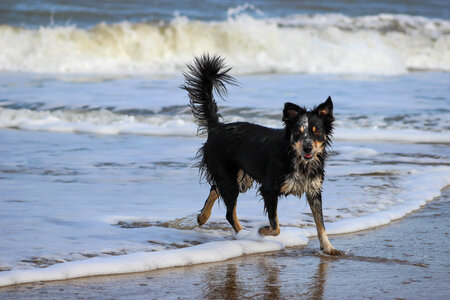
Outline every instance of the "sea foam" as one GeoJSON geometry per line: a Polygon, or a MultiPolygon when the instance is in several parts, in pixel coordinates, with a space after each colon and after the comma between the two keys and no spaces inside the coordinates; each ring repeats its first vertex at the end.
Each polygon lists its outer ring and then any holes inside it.
{"type": "MultiPolygon", "coordinates": [[[[235,240],[214,241],[191,247],[173,250],[165,250],[153,252],[142,252],[110,257],[99,257],[78,261],[69,262],[53,265],[49,267],[26,270],[16,270],[0,272],[0,286],[42,281],[69,279],[90,276],[118,274],[149,271],[164,268],[184,266],[203,263],[217,262],[244,255],[281,250],[288,246],[298,246],[307,244],[308,237],[315,236],[315,228],[305,228],[283,227],[280,236],[263,238],[257,235],[256,230],[239,232],[235,240]]],[[[349,233],[387,224],[394,220],[398,219],[415,210],[439,195],[440,189],[450,184],[450,168],[445,167],[429,168],[408,177],[404,183],[404,191],[399,195],[401,201],[388,209],[353,218],[349,218],[326,224],[329,234],[335,234],[349,233]]]]}
{"type": "Polygon", "coordinates": [[[295,15],[282,18],[257,18],[241,13],[229,15],[226,20],[206,22],[187,19],[177,15],[171,22],[155,23],[136,23],[124,22],[112,24],[101,23],[89,29],[79,28],[73,25],[63,26],[50,26],[34,29],[4,25],[0,26],[0,71],[22,71],[52,73],[147,73],[168,74],[177,73],[193,56],[207,52],[224,55],[237,73],[257,73],[290,72],[393,75],[406,73],[412,69],[450,71],[450,25],[449,21],[402,15],[382,15],[359,17],[349,17],[335,14],[295,15]]]}
{"type": "MultiPolygon", "coordinates": [[[[161,136],[195,136],[198,131],[190,112],[172,114],[154,113],[147,115],[136,115],[117,112],[105,109],[91,110],[81,110],[61,109],[49,110],[15,109],[0,107],[0,128],[12,128],[35,131],[67,132],[105,134],[127,134],[161,136]]],[[[391,126],[386,123],[383,129],[378,126],[370,126],[371,122],[379,124],[379,119],[368,120],[363,125],[349,121],[339,123],[335,131],[334,138],[338,140],[355,141],[379,141],[413,143],[450,143],[450,136],[447,130],[431,131],[425,127],[417,129],[402,128],[398,126],[391,126]]],[[[260,116],[245,118],[239,114],[227,116],[229,121],[248,121],[271,127],[282,127],[281,121],[266,117],[263,112],[260,116]]]]}

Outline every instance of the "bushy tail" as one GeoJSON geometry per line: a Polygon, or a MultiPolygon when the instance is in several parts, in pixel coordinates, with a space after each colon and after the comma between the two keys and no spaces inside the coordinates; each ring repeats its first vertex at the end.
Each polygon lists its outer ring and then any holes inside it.
{"type": "Polygon", "coordinates": [[[226,84],[236,84],[236,80],[231,76],[227,74],[231,69],[225,65],[224,60],[219,56],[210,56],[206,54],[199,57],[195,57],[193,64],[187,65],[188,71],[183,73],[185,80],[185,84],[181,87],[187,91],[190,99],[190,106],[196,122],[198,126],[198,134],[203,134],[219,124],[219,120],[220,116],[216,102],[214,99],[214,92],[222,98],[227,93],[226,84]]]}

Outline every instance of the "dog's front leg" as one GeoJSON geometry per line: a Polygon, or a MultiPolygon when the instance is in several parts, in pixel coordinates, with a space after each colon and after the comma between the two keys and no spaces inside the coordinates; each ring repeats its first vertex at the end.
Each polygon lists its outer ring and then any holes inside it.
{"type": "Polygon", "coordinates": [[[270,226],[265,226],[260,228],[259,231],[260,234],[266,236],[277,236],[280,232],[280,228],[278,220],[277,212],[278,194],[274,192],[265,190],[261,187],[260,191],[265,203],[265,208],[268,214],[268,218],[269,220],[270,226]]]}
{"type": "Polygon", "coordinates": [[[317,230],[318,236],[320,242],[321,248],[325,254],[337,256],[341,256],[341,252],[333,247],[330,242],[328,238],[326,233],[323,219],[322,206],[322,198],[320,191],[316,193],[307,193],[307,199],[311,209],[313,215],[317,230]]]}

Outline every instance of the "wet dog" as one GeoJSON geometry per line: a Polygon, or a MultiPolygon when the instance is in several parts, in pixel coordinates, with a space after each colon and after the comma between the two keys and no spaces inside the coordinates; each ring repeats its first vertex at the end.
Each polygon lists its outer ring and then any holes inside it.
{"type": "Polygon", "coordinates": [[[191,109],[197,123],[199,133],[207,135],[207,139],[197,154],[199,161],[198,165],[201,173],[211,186],[210,193],[198,218],[198,225],[204,224],[210,216],[212,207],[220,196],[226,205],[226,218],[237,233],[242,229],[236,214],[236,204],[239,193],[244,193],[256,182],[259,186],[259,192],[263,199],[270,225],[259,229],[259,234],[277,236],[280,232],[280,228],[277,213],[278,200],[280,196],[295,195],[300,197],[305,193],[315,221],[321,248],[326,254],[341,255],[340,251],[334,249],[328,239],[324,226],[322,210],[322,185],[325,173],[324,168],[333,128],[333,104],[330,97],[324,102],[311,110],[289,102],[284,105],[282,120],[285,125],[283,129],[273,129],[246,122],[222,123],[214,95],[223,96],[227,93],[226,84],[236,84],[235,79],[228,74],[231,68],[226,67],[222,58],[215,56],[204,55],[194,59],[194,63],[188,66],[188,71],[184,73],[186,83],[181,87],[188,92],[191,109]]]}

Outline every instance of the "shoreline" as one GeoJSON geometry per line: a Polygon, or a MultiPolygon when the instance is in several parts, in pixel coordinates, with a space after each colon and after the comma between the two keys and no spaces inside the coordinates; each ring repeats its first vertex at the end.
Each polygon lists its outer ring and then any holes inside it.
{"type": "Polygon", "coordinates": [[[346,252],[346,256],[339,258],[319,254],[317,238],[311,239],[307,246],[290,248],[280,251],[245,256],[221,262],[166,269],[140,273],[82,278],[62,281],[40,282],[10,286],[0,288],[0,299],[81,298],[93,298],[97,299],[114,298],[151,299],[218,298],[269,298],[273,299],[320,298],[329,299],[353,297],[364,298],[444,298],[449,296],[448,286],[450,261],[449,255],[450,199],[450,187],[441,190],[441,197],[428,203],[423,207],[401,219],[386,225],[350,234],[335,235],[331,237],[333,243],[337,248],[346,252]]]}

